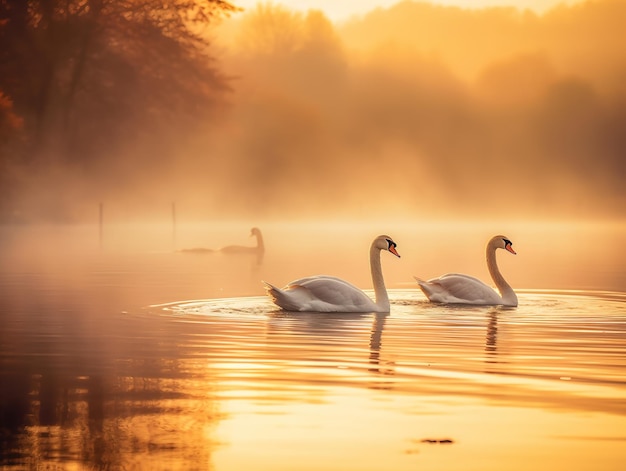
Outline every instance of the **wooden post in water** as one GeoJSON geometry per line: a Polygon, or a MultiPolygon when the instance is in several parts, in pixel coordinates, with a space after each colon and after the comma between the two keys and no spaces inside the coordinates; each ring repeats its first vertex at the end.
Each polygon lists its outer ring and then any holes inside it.
{"type": "Polygon", "coordinates": [[[99,204],[99,244],[101,250],[103,246],[103,204],[101,201],[99,204]]]}
{"type": "Polygon", "coordinates": [[[176,206],[175,202],[172,202],[171,208],[172,214],[172,237],[173,249],[176,250],[176,206]]]}

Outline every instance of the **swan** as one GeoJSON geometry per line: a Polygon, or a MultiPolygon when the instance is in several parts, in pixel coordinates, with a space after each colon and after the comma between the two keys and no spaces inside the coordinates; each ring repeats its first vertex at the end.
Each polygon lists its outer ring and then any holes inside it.
{"type": "Polygon", "coordinates": [[[442,303],[455,303],[479,305],[501,305],[514,307],[518,305],[518,300],[514,291],[501,274],[496,261],[496,249],[504,249],[511,253],[516,254],[512,247],[512,243],[506,236],[496,235],[489,240],[486,247],[486,254],[487,266],[493,280],[500,294],[492,288],[478,279],[467,275],[453,273],[425,281],[415,277],[422,291],[431,302],[442,303]]]}
{"type": "Polygon", "coordinates": [[[267,293],[274,303],[284,310],[291,311],[332,312],[390,312],[390,305],[388,296],[385,286],[381,267],[380,250],[387,250],[399,258],[400,256],[396,249],[397,245],[389,236],[380,235],[372,243],[370,249],[370,266],[375,295],[375,302],[361,290],[348,282],[337,277],[322,275],[303,278],[291,282],[285,288],[280,289],[264,281],[267,293]]]}
{"type": "Polygon", "coordinates": [[[255,236],[257,242],[256,246],[248,246],[232,245],[223,247],[219,249],[220,252],[225,253],[263,253],[265,249],[263,237],[261,232],[258,227],[253,227],[250,232],[250,237],[255,236]]]}
{"type": "Polygon", "coordinates": [[[215,249],[200,247],[186,249],[182,249],[181,252],[190,253],[214,253],[218,252],[230,254],[245,253],[259,254],[259,255],[263,254],[265,250],[263,238],[262,234],[259,228],[253,227],[250,232],[250,236],[256,236],[257,242],[257,246],[246,246],[234,245],[226,246],[216,250],[215,249]]]}

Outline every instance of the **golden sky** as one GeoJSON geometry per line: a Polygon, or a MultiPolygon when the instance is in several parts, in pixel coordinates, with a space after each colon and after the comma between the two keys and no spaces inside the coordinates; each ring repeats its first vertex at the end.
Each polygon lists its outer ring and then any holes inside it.
{"type": "MultiPolygon", "coordinates": [[[[210,144],[223,146],[212,152],[230,157],[219,162],[225,174],[211,186],[211,192],[220,192],[221,182],[230,182],[223,189],[231,205],[284,214],[290,205],[296,213],[328,214],[329,208],[357,217],[380,213],[458,214],[505,215],[514,206],[516,215],[569,214],[609,217],[623,207],[623,129],[626,59],[623,46],[615,38],[622,32],[626,13],[625,1],[598,0],[557,8],[555,0],[516,1],[517,8],[551,7],[545,14],[519,15],[510,10],[491,11],[433,7],[427,2],[366,1],[284,0],[264,8],[253,7],[243,15],[233,15],[228,34],[218,32],[223,70],[233,77],[230,120],[210,144]],[[377,3],[381,8],[377,14],[360,15],[352,21],[329,23],[342,13],[336,8],[375,11],[377,3]],[[247,191],[231,193],[233,174],[247,191]],[[294,7],[306,13],[294,16],[294,7]]],[[[195,171],[200,188],[206,185],[204,171],[195,171]]],[[[512,0],[455,1],[464,4],[512,0]]],[[[192,185],[188,176],[183,177],[185,190],[192,185]]],[[[220,170],[211,166],[212,176],[220,170]]]]}
{"type": "MultiPolygon", "coordinates": [[[[403,0],[278,0],[269,3],[277,5],[283,5],[293,10],[307,11],[311,9],[317,9],[323,11],[330,20],[339,21],[348,19],[354,15],[360,15],[379,7],[387,8],[403,0]]],[[[543,12],[559,4],[571,4],[578,3],[583,0],[431,0],[427,3],[434,3],[444,5],[454,5],[466,8],[479,8],[489,6],[513,6],[523,9],[531,9],[537,12],[543,12]]],[[[245,9],[253,8],[260,0],[236,0],[232,3],[245,9]]]]}

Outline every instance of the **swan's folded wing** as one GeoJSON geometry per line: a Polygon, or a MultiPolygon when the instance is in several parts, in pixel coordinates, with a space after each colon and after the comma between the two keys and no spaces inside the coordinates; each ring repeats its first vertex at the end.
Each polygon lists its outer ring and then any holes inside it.
{"type": "Polygon", "coordinates": [[[355,286],[348,282],[339,278],[328,276],[316,276],[294,281],[290,283],[290,287],[296,285],[307,289],[312,297],[319,300],[332,305],[350,307],[365,307],[371,310],[372,301],[365,293],[355,286]]]}
{"type": "Polygon", "coordinates": [[[444,276],[426,281],[418,281],[422,289],[426,295],[431,301],[445,303],[495,304],[500,304],[502,301],[501,297],[490,287],[477,278],[468,275],[452,273],[444,276]]]}
{"type": "Polygon", "coordinates": [[[289,311],[299,311],[306,310],[312,301],[313,300],[309,291],[301,286],[289,286],[284,289],[280,289],[269,283],[264,281],[267,293],[274,303],[283,309],[289,311]]]}
{"type": "Polygon", "coordinates": [[[289,311],[334,312],[365,312],[376,311],[376,305],[368,296],[355,286],[339,278],[328,276],[314,276],[292,281],[285,288],[280,289],[264,281],[268,294],[275,303],[282,308],[289,311]]]}

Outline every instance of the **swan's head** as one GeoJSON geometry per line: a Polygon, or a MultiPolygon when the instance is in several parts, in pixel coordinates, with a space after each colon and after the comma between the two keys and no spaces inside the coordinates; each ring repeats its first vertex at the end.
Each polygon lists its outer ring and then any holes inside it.
{"type": "Polygon", "coordinates": [[[253,227],[250,232],[250,236],[260,235],[260,229],[256,227],[253,227]]]}
{"type": "Polygon", "coordinates": [[[400,258],[400,256],[396,249],[397,245],[390,237],[385,235],[380,235],[374,242],[375,247],[381,250],[386,250],[390,252],[396,256],[400,258]]]}
{"type": "Polygon", "coordinates": [[[515,250],[512,247],[512,242],[505,236],[501,235],[497,235],[492,238],[490,242],[492,242],[490,243],[496,247],[494,248],[500,248],[504,249],[513,254],[516,254],[515,250]]]}

